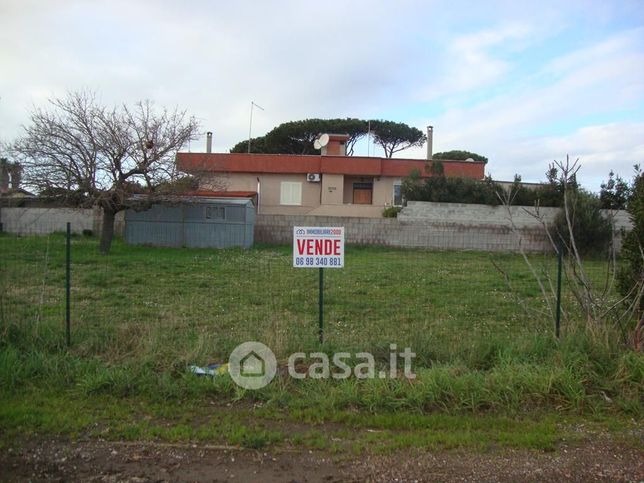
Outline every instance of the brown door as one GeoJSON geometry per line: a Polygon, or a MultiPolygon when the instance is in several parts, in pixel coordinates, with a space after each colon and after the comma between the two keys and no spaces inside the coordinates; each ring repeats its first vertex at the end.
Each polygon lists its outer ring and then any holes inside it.
{"type": "Polygon", "coordinates": [[[367,187],[359,185],[367,185],[367,183],[355,183],[353,191],[353,204],[372,204],[372,186],[367,187]]]}

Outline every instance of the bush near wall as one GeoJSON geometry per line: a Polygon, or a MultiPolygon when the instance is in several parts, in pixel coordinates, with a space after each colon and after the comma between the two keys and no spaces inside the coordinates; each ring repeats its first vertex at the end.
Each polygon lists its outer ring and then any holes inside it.
{"type": "MultiPolygon", "coordinates": [[[[444,175],[444,168],[441,161],[433,161],[430,168],[432,177],[421,179],[420,172],[416,171],[403,181],[402,189],[404,198],[409,201],[444,202],[450,203],[483,204],[495,206],[501,204],[507,192],[502,185],[496,182],[489,176],[482,180],[460,177],[448,177],[444,175]]],[[[521,184],[521,178],[517,175],[511,190],[510,204],[517,206],[528,206],[559,207],[563,205],[563,185],[557,178],[557,173],[550,171],[546,174],[548,178],[547,183],[535,189],[529,189],[521,184]]],[[[576,182],[572,180],[573,189],[578,189],[576,182]]]]}
{"type": "Polygon", "coordinates": [[[389,206],[384,208],[382,215],[385,218],[397,218],[398,214],[402,209],[401,207],[397,206],[389,206]]]}
{"type": "Polygon", "coordinates": [[[572,230],[569,229],[565,211],[561,209],[554,221],[554,225],[552,229],[554,237],[562,240],[567,250],[571,250],[571,231],[578,251],[581,256],[595,256],[607,254],[612,235],[612,222],[601,213],[602,206],[600,200],[596,195],[580,189],[571,193],[568,205],[569,216],[572,230]]]}

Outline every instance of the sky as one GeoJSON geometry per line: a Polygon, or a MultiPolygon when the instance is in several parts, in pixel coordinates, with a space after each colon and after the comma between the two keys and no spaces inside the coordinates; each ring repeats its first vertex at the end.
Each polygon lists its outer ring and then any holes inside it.
{"type": "MultiPolygon", "coordinates": [[[[111,105],[149,99],[164,107],[184,109],[201,121],[202,137],[190,144],[190,151],[205,151],[205,131],[214,131],[213,150],[225,152],[249,135],[251,100],[265,109],[253,111],[252,136],[260,136],[282,122],[317,117],[379,118],[405,123],[423,130],[434,125],[434,152],[462,149],[488,156],[487,173],[500,180],[511,180],[516,172],[529,182],[544,180],[548,164],[569,157],[581,160],[580,182],[595,192],[611,170],[629,179],[636,163],[644,164],[644,1],[488,1],[484,2],[388,0],[311,2],[304,0],[243,1],[83,0],[0,0],[0,141],[10,142],[20,135],[33,107],[45,107],[48,99],[82,89],[95,91],[102,102],[111,105]]],[[[381,150],[361,141],[356,154],[383,155],[381,150]]],[[[396,157],[425,158],[424,147],[400,152],[396,157]]]]}

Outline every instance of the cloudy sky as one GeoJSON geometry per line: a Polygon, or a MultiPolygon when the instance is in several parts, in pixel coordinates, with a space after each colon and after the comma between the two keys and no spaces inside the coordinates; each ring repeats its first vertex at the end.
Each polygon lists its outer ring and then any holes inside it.
{"type": "MultiPolygon", "coordinates": [[[[633,163],[644,163],[644,1],[488,1],[484,2],[391,0],[349,1],[146,1],[0,0],[0,140],[7,142],[19,134],[31,108],[45,104],[48,97],[64,95],[67,90],[94,89],[106,104],[151,99],[160,105],[185,109],[200,119],[204,130],[214,131],[214,150],[225,151],[248,136],[251,99],[266,109],[254,111],[253,136],[261,135],[282,122],[310,117],[382,118],[407,123],[424,130],[429,123],[435,127],[434,152],[463,148],[489,157],[488,172],[498,179],[510,179],[519,172],[525,181],[542,181],[549,162],[569,155],[582,160],[581,181],[594,190],[611,169],[630,178],[633,163]]],[[[400,157],[424,157],[424,149],[399,152],[400,157]]],[[[191,151],[202,151],[206,141],[201,139],[191,145],[191,151]]],[[[365,141],[358,151],[367,154],[365,141]]]]}

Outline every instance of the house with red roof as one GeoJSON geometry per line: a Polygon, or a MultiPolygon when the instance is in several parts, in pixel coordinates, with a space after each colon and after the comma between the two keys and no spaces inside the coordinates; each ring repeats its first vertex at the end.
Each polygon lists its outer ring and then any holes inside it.
{"type": "MultiPolygon", "coordinates": [[[[424,177],[430,176],[427,159],[400,159],[346,155],[346,142],[349,135],[337,134],[321,135],[321,155],[264,154],[242,153],[178,153],[176,159],[178,170],[198,177],[200,195],[255,197],[258,213],[269,214],[300,214],[332,216],[381,217],[384,207],[402,205],[401,186],[402,180],[416,170],[424,177]]],[[[442,160],[445,175],[484,179],[485,162],[457,161],[442,160]]]]}

